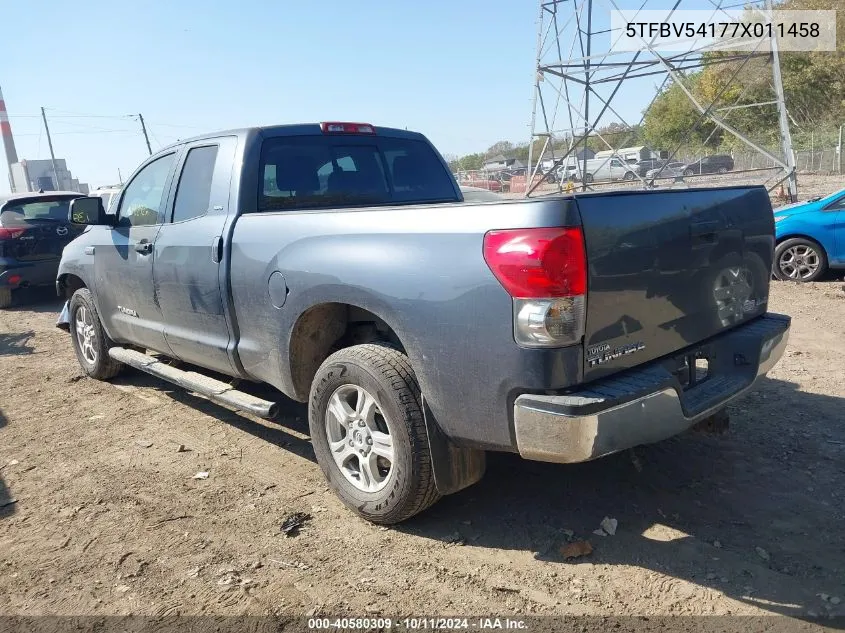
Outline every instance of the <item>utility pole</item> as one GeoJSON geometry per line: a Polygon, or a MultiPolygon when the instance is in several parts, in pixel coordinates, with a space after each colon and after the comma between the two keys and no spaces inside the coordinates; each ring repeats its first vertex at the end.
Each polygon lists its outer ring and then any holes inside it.
{"type": "Polygon", "coordinates": [[[59,180],[58,172],[53,148],[51,138],[44,107],[42,107],[41,110],[47,138],[55,181],[57,190],[61,190],[62,186],[59,180]]]}
{"type": "Polygon", "coordinates": [[[148,150],[150,155],[152,155],[151,145],[149,139],[142,114],[139,113],[138,115],[142,130],[146,143],[148,150]]]}
{"type": "Polygon", "coordinates": [[[843,127],[844,126],[840,125],[839,130],[839,134],[837,150],[837,170],[838,174],[842,175],[842,162],[843,140],[843,127]]]}

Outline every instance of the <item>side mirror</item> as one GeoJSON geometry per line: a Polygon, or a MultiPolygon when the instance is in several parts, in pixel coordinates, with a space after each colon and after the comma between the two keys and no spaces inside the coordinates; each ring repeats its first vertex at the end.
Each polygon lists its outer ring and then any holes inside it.
{"type": "Polygon", "coordinates": [[[102,203],[102,198],[95,196],[72,199],[69,209],[69,220],[72,224],[81,225],[109,225],[113,223],[113,217],[107,216],[102,203]]]}

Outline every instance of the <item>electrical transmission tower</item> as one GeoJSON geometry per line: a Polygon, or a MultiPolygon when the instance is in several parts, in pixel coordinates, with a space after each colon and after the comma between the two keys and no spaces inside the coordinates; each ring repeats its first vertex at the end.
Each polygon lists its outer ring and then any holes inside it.
{"type": "MultiPolygon", "coordinates": [[[[631,144],[644,117],[630,115],[631,104],[644,102],[642,94],[652,95],[644,113],[670,84],[678,87],[697,113],[697,119],[686,132],[734,137],[752,154],[761,156],[759,168],[738,167],[746,176],[763,179],[770,191],[785,183],[791,200],[797,200],[797,183],[788,114],[785,104],[776,38],[765,38],[764,45],[753,50],[732,50],[709,56],[707,46],[690,46],[686,52],[663,52],[650,44],[654,41],[642,37],[642,50],[627,52],[614,49],[613,42],[622,34],[610,27],[610,11],[642,11],[652,0],[637,0],[639,7],[623,6],[624,0],[540,0],[529,159],[528,197],[548,180],[557,181],[560,192],[564,178],[548,178],[566,164],[578,172],[578,187],[585,190],[601,184],[587,173],[587,139],[591,139],[613,157],[621,158],[616,152],[631,144]],[[778,114],[779,140],[775,147],[749,137],[730,123],[734,111],[747,108],[775,108],[778,114]],[[724,64],[730,78],[708,104],[695,94],[689,75],[713,64],[724,64]],[[755,81],[760,82],[760,70],[764,67],[771,99],[738,104],[749,92],[741,86],[751,73],[751,60],[757,60],[753,66],[755,81]]],[[[771,0],[760,0],[723,6],[724,0],[671,0],[672,10],[707,9],[718,23],[720,14],[743,5],[771,11],[771,0]]],[[[685,142],[676,147],[659,148],[665,161],[681,160],[685,142]]],[[[653,187],[640,173],[625,173],[629,186],[653,187]]],[[[670,11],[663,5],[653,9],[670,11]]]]}

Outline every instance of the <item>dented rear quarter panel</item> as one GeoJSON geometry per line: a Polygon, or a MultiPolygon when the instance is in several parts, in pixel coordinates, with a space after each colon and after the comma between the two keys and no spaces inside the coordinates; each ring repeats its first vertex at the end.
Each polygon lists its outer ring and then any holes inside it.
{"type": "Polygon", "coordinates": [[[289,360],[291,335],[297,319],[311,307],[325,303],[342,303],[368,310],[386,322],[398,336],[413,365],[424,396],[441,428],[454,439],[470,445],[510,450],[513,445],[510,420],[513,400],[521,392],[567,387],[579,381],[583,359],[580,345],[556,350],[520,349],[513,340],[512,301],[487,267],[482,254],[483,236],[490,229],[576,225],[580,222],[572,199],[557,198],[478,204],[448,204],[301,212],[248,213],[238,219],[232,237],[231,271],[233,303],[240,332],[238,352],[243,368],[251,377],[270,383],[295,396],[289,360]],[[283,274],[290,293],[280,309],[271,302],[267,282],[274,270],[283,274]]]}

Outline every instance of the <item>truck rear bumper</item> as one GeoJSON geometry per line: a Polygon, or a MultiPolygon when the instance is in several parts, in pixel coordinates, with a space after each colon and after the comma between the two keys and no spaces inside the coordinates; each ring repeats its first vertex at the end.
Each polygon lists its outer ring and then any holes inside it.
{"type": "Polygon", "coordinates": [[[662,359],[590,384],[576,392],[553,396],[524,394],[518,397],[514,405],[514,429],[518,452],[526,459],[562,463],[583,462],[639,445],[653,443],[680,433],[714,413],[751,388],[757,379],[765,374],[778,362],[786,347],[790,325],[789,316],[768,313],[749,323],[719,335],[670,359],[662,359]],[[696,354],[707,358],[709,374],[704,381],[685,389],[672,369],[677,367],[678,358],[696,354]]]}

